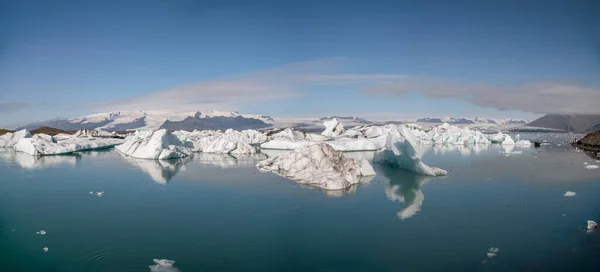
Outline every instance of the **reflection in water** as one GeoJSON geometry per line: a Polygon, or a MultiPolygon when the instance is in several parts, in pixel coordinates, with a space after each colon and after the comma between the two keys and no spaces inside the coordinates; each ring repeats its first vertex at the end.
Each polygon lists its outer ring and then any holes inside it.
{"type": "Polygon", "coordinates": [[[123,155],[126,161],[136,166],[151,177],[151,179],[157,183],[162,184],[167,184],[170,180],[176,176],[179,171],[183,169],[185,172],[185,164],[190,160],[186,158],[181,159],[159,160],[138,159],[123,155]]]}
{"type": "Polygon", "coordinates": [[[236,154],[235,156],[227,154],[196,153],[193,157],[194,162],[198,162],[202,164],[217,166],[223,168],[243,167],[250,166],[255,166],[259,162],[263,160],[267,159],[267,155],[259,153],[253,154],[236,154]]]}
{"type": "Polygon", "coordinates": [[[392,201],[404,202],[405,206],[399,210],[397,214],[399,219],[405,219],[410,218],[420,211],[424,200],[424,195],[421,188],[422,184],[426,183],[431,177],[420,175],[410,172],[388,167],[381,167],[381,173],[389,179],[389,184],[386,185],[385,192],[388,198],[392,201]]]}
{"type": "Polygon", "coordinates": [[[81,160],[81,156],[75,155],[40,156],[33,156],[26,153],[5,150],[0,152],[2,154],[2,158],[8,161],[13,161],[17,163],[21,168],[28,169],[40,169],[56,167],[63,165],[67,165],[69,166],[76,167],[81,160]]]}

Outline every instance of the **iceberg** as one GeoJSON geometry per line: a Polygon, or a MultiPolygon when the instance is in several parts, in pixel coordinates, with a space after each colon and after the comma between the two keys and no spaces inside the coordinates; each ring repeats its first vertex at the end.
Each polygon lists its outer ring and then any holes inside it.
{"type": "Polygon", "coordinates": [[[503,140],[501,144],[504,145],[515,145],[515,141],[509,136],[511,135],[505,135],[505,139],[503,140]]]}
{"type": "Polygon", "coordinates": [[[567,192],[563,195],[566,197],[571,197],[576,196],[576,192],[570,191],[565,191],[567,192]]]}
{"type": "Polygon", "coordinates": [[[420,174],[432,176],[439,176],[446,175],[448,171],[435,167],[430,167],[421,161],[423,150],[419,148],[419,144],[418,141],[407,127],[400,125],[395,127],[387,134],[385,149],[376,153],[374,158],[374,162],[400,168],[420,174]]]}
{"type": "Polygon", "coordinates": [[[336,139],[338,140],[323,142],[333,147],[336,151],[374,151],[379,149],[376,144],[372,141],[365,139],[336,139]]]}
{"type": "Polygon", "coordinates": [[[587,223],[587,229],[590,230],[594,230],[598,225],[598,223],[594,221],[590,220],[588,220],[587,223]]]}
{"type": "Polygon", "coordinates": [[[22,130],[12,133],[7,133],[1,136],[0,137],[0,148],[12,148],[23,138],[30,138],[31,134],[26,130],[22,130]]]}
{"type": "Polygon", "coordinates": [[[531,146],[531,142],[526,140],[520,140],[515,143],[515,145],[516,147],[521,148],[529,148],[531,146]]]}
{"type": "Polygon", "coordinates": [[[183,158],[191,155],[192,151],[180,141],[178,137],[164,129],[162,129],[155,131],[138,131],[134,134],[127,137],[126,138],[124,143],[115,147],[115,149],[122,153],[135,158],[148,159],[160,159],[183,158]]]}
{"type": "Polygon", "coordinates": [[[53,137],[45,134],[37,134],[29,138],[23,138],[13,147],[16,151],[25,153],[36,156],[57,155],[69,154],[74,152],[94,150],[110,148],[122,143],[124,141],[120,139],[107,138],[103,139],[99,138],[78,138],[72,137],[66,140],[58,141],[53,137]]]}
{"type": "Polygon", "coordinates": [[[317,142],[307,141],[295,141],[284,139],[274,139],[276,140],[271,140],[267,142],[260,145],[261,148],[266,149],[287,150],[291,150],[295,149],[309,146],[314,144],[317,142]]]}
{"type": "Polygon", "coordinates": [[[260,144],[267,141],[267,136],[264,134],[254,130],[236,131],[229,129],[223,133],[216,131],[203,132],[195,131],[191,133],[182,131],[173,132],[184,144],[195,152],[213,153],[226,154],[230,153],[235,154],[252,154],[256,153],[256,149],[251,145],[256,144],[260,144]]]}
{"type": "Polygon", "coordinates": [[[364,160],[359,161],[345,157],[343,153],[335,150],[329,145],[323,143],[319,143],[310,146],[296,149],[292,151],[286,152],[258,163],[256,166],[260,171],[267,172],[273,172],[300,184],[312,186],[327,190],[341,190],[359,183],[359,176],[371,176],[376,174],[368,161],[364,160]]]}
{"type": "Polygon", "coordinates": [[[150,265],[149,267],[151,272],[178,272],[181,271],[173,266],[175,262],[175,261],[164,259],[153,259],[154,264],[156,265],[150,265]]]}
{"type": "Polygon", "coordinates": [[[324,122],[325,130],[326,131],[323,131],[321,135],[331,138],[334,138],[340,135],[345,132],[343,125],[335,118],[332,119],[324,122]]]}
{"type": "Polygon", "coordinates": [[[266,154],[261,153],[237,155],[227,154],[198,153],[194,155],[193,160],[201,164],[215,166],[221,168],[233,168],[240,167],[255,166],[259,162],[264,160],[268,158],[266,154]]]}

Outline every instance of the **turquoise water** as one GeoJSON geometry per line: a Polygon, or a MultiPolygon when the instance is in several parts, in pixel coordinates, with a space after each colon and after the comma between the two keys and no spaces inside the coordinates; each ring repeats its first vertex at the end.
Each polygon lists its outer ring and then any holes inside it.
{"type": "Polygon", "coordinates": [[[5,151],[0,153],[0,271],[148,271],[154,257],[175,260],[175,267],[181,271],[567,271],[581,270],[595,271],[600,264],[600,232],[587,233],[585,226],[588,219],[600,221],[600,170],[586,170],[583,162],[600,165],[592,158],[565,146],[553,144],[537,149],[531,148],[518,155],[504,155],[502,147],[480,148],[431,148],[424,158],[425,162],[451,171],[446,178],[427,178],[399,170],[376,166],[377,176],[370,181],[342,192],[324,192],[318,189],[303,187],[271,173],[260,173],[253,165],[267,155],[235,158],[230,156],[201,154],[189,160],[161,162],[129,159],[114,151],[90,152],[75,156],[34,158],[27,155],[5,151]],[[486,255],[490,247],[499,248],[497,256],[490,258],[486,255]],[[566,190],[578,192],[575,197],[563,197],[566,190]],[[104,191],[104,196],[89,195],[90,191],[104,191]],[[35,233],[43,229],[48,233],[43,236],[35,233]]]}

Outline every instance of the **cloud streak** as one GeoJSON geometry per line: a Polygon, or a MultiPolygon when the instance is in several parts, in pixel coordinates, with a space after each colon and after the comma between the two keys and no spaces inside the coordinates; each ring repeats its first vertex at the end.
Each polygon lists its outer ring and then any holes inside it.
{"type": "Polygon", "coordinates": [[[4,102],[0,102],[0,114],[16,112],[28,106],[28,104],[23,102],[10,102],[6,103],[4,102]]]}
{"type": "Polygon", "coordinates": [[[600,108],[597,103],[600,99],[600,87],[578,84],[558,82],[537,82],[514,86],[499,86],[477,83],[463,83],[423,77],[410,77],[402,80],[365,87],[361,90],[367,93],[384,95],[399,96],[412,92],[420,92],[427,96],[438,99],[451,98],[470,102],[476,105],[501,110],[518,110],[535,113],[546,114],[550,113],[557,114],[600,114],[600,108]]]}
{"type": "Polygon", "coordinates": [[[241,104],[247,102],[297,97],[304,95],[300,90],[307,87],[322,86],[356,86],[364,84],[376,84],[403,78],[403,76],[394,74],[364,74],[340,73],[345,65],[345,60],[341,58],[333,58],[313,61],[303,62],[216,79],[189,84],[150,94],[145,96],[126,99],[104,101],[87,105],[96,108],[111,110],[170,110],[174,109],[183,110],[195,110],[212,108],[234,110],[241,104]]]}

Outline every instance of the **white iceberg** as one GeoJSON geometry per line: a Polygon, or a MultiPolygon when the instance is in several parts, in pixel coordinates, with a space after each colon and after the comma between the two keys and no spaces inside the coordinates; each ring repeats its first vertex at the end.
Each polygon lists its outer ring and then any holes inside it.
{"type": "Polygon", "coordinates": [[[261,148],[266,149],[287,150],[291,150],[295,149],[309,146],[314,144],[317,142],[307,141],[294,141],[286,139],[274,139],[260,145],[261,148]]]}
{"type": "Polygon", "coordinates": [[[597,169],[600,167],[596,165],[586,165],[585,168],[588,169],[597,169]]]}
{"type": "Polygon", "coordinates": [[[529,148],[531,146],[531,142],[526,140],[520,140],[515,143],[515,145],[516,147],[521,148],[529,148]]]}
{"type": "Polygon", "coordinates": [[[26,130],[22,130],[12,133],[7,133],[1,136],[0,137],[0,148],[11,148],[15,146],[22,138],[30,138],[33,136],[26,130]]]}
{"type": "Polygon", "coordinates": [[[192,154],[192,151],[181,142],[178,137],[164,129],[154,131],[138,131],[134,134],[127,137],[124,143],[115,147],[115,149],[131,157],[145,159],[160,159],[181,158],[186,157],[192,154]]]}
{"type": "Polygon", "coordinates": [[[501,144],[504,145],[515,145],[515,144],[514,140],[509,136],[511,135],[505,135],[505,139],[503,140],[501,144]]]}
{"type": "Polygon", "coordinates": [[[179,272],[180,270],[174,267],[174,265],[175,261],[164,259],[153,259],[154,265],[150,265],[149,267],[151,272],[179,272]]]}
{"type": "Polygon", "coordinates": [[[343,153],[335,150],[329,145],[322,143],[321,143],[279,154],[278,156],[270,158],[259,163],[255,166],[261,171],[270,171],[295,181],[300,184],[313,186],[327,190],[340,190],[359,183],[359,176],[370,176],[376,174],[369,162],[365,160],[359,161],[345,157],[343,153]]]}
{"type": "Polygon", "coordinates": [[[570,191],[565,191],[567,192],[563,195],[566,197],[571,197],[576,196],[576,192],[570,191]]]}
{"type": "Polygon", "coordinates": [[[590,220],[588,220],[587,223],[587,229],[590,230],[594,230],[598,225],[599,224],[594,221],[590,220]]]}
{"type": "Polygon", "coordinates": [[[376,153],[374,158],[374,162],[400,168],[420,174],[432,176],[439,176],[446,175],[448,171],[435,167],[430,167],[421,161],[423,150],[419,148],[419,144],[417,140],[407,127],[401,125],[399,126],[394,126],[387,135],[385,149],[376,153]]]}
{"type": "Polygon", "coordinates": [[[189,147],[192,151],[196,152],[213,153],[226,154],[230,153],[235,154],[252,154],[256,153],[256,149],[251,144],[260,144],[266,142],[268,137],[264,134],[254,130],[237,131],[229,129],[223,133],[216,131],[201,132],[197,131],[191,133],[181,131],[173,132],[184,145],[189,147]]]}
{"type": "Polygon", "coordinates": [[[338,139],[334,141],[328,141],[323,142],[331,146],[338,151],[374,151],[379,149],[374,142],[367,139],[361,138],[363,139],[338,139]]]}
{"type": "Polygon", "coordinates": [[[13,147],[16,151],[25,153],[36,156],[59,155],[69,154],[74,152],[94,150],[110,148],[122,143],[124,140],[111,138],[77,138],[73,137],[62,141],[56,141],[55,137],[43,134],[37,134],[29,138],[23,138],[13,147]]]}
{"type": "Polygon", "coordinates": [[[321,135],[332,138],[334,138],[340,135],[345,132],[343,125],[335,118],[332,119],[324,122],[325,130],[326,131],[323,131],[321,135]]]}
{"type": "Polygon", "coordinates": [[[504,140],[506,135],[502,134],[502,132],[498,132],[497,134],[489,136],[489,140],[493,143],[502,143],[504,140]]]}

